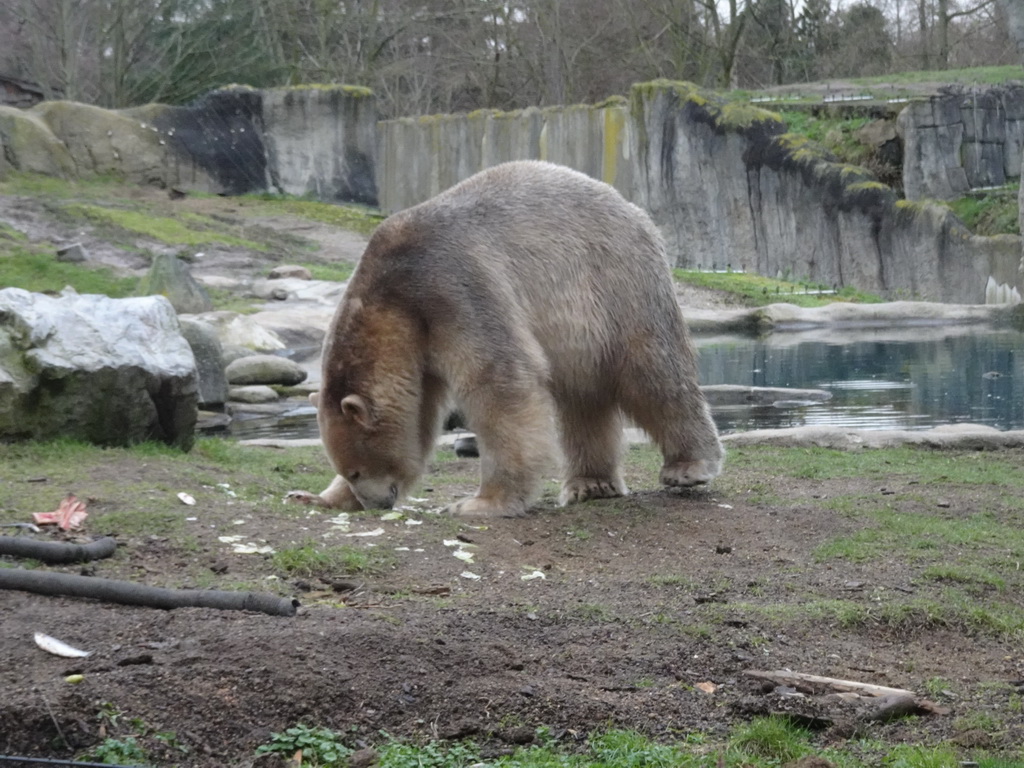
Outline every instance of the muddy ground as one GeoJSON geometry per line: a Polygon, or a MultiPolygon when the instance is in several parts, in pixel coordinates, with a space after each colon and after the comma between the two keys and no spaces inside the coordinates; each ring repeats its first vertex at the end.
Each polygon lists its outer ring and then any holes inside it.
{"type": "MultiPolygon", "coordinates": [[[[321,515],[281,504],[286,479],[319,491],[326,465],[314,449],[287,478],[248,475],[196,459],[207,480],[196,487],[193,467],[125,451],[45,478],[22,464],[0,470],[0,506],[5,520],[24,520],[41,488],[87,498],[91,513],[85,532],[118,537],[116,557],[84,565],[46,568],[170,587],[257,589],[299,600],[295,617],[196,608],[169,611],[10,591],[0,593],[0,755],[70,756],[107,738],[138,737],[159,765],[243,766],[272,733],[298,723],[336,728],[354,745],[379,743],[381,731],[410,738],[474,738],[491,755],[527,742],[544,725],[569,744],[594,730],[621,726],[672,740],[698,730],[709,734],[708,750],[734,726],[762,714],[787,711],[814,731],[816,744],[857,746],[860,737],[1011,752],[1024,740],[1020,687],[1024,678],[1024,651],[1019,632],[997,631],[926,610],[947,600],[947,583],[923,575],[936,564],[996,563],[1006,582],[970,584],[979,603],[993,596],[1021,611],[1016,552],[991,542],[888,555],[884,547],[865,560],[821,556],[819,546],[875,526],[874,509],[963,521],[981,513],[1018,526],[1024,513],[1017,490],[919,476],[898,464],[866,477],[850,473],[846,454],[831,455],[836,471],[783,471],[753,448],[734,449],[724,475],[706,490],[668,492],[656,489],[657,461],[641,449],[630,450],[632,496],[558,510],[549,494],[526,518],[475,525],[439,517],[433,510],[474,490],[477,459],[449,459],[434,466],[401,520],[356,516],[345,529],[321,515]],[[911,690],[944,712],[877,722],[864,717],[875,706],[767,691],[748,671],[783,669],[911,690]],[[291,573],[269,554],[239,554],[219,537],[232,535],[281,551],[305,544],[349,547],[371,558],[359,568],[334,564],[291,573]],[[198,499],[172,530],[121,532],[103,520],[182,489],[198,499]],[[32,641],[40,630],[93,653],[83,660],[48,655],[32,641]]],[[[1024,464],[1024,452],[946,453],[943,458],[957,465],[993,461],[1024,464]]],[[[237,213],[230,201],[213,200],[223,216],[237,213]]]]}

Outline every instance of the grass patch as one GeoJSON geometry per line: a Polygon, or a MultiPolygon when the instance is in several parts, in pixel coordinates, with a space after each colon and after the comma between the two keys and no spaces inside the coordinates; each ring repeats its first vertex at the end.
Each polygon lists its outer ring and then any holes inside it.
{"type": "Polygon", "coordinates": [[[293,547],[281,549],[273,555],[272,561],[276,569],[291,575],[306,578],[378,573],[386,567],[391,561],[388,555],[378,550],[363,549],[351,546],[325,546],[312,542],[293,547]]]}
{"type": "Polygon", "coordinates": [[[305,266],[310,272],[313,279],[334,282],[345,282],[350,278],[355,269],[355,265],[347,263],[336,262],[327,264],[319,263],[305,263],[299,262],[300,266],[305,266]]]}
{"type": "Polygon", "coordinates": [[[288,214],[354,231],[369,236],[385,217],[371,209],[355,205],[341,205],[277,195],[264,194],[242,196],[241,200],[257,206],[265,206],[268,212],[288,214]]]}
{"type": "Polygon", "coordinates": [[[865,116],[847,117],[838,117],[825,112],[816,115],[807,111],[795,110],[783,112],[782,116],[790,131],[817,143],[835,155],[840,162],[852,165],[863,166],[869,161],[872,149],[857,138],[856,132],[872,120],[865,116]]]}
{"type": "Polygon", "coordinates": [[[83,219],[106,228],[143,236],[171,245],[196,247],[213,243],[220,243],[262,251],[268,249],[265,244],[222,231],[223,227],[212,218],[196,214],[184,213],[177,217],[168,217],[140,211],[78,203],[64,207],[64,211],[70,216],[83,219]]]}
{"type": "Polygon", "coordinates": [[[880,297],[848,287],[843,288],[834,293],[826,293],[831,287],[809,282],[782,280],[765,277],[753,273],[733,272],[707,272],[695,270],[673,269],[675,280],[699,287],[734,294],[753,306],[761,306],[782,302],[804,307],[817,307],[837,302],[878,303],[882,301],[880,297]]]}
{"type": "Polygon", "coordinates": [[[990,236],[1005,234],[1020,235],[1018,213],[1018,188],[1016,184],[995,190],[980,192],[946,203],[969,230],[978,235],[990,236]]]}
{"type": "MultiPolygon", "coordinates": [[[[986,514],[976,514],[966,518],[947,518],[934,515],[903,512],[876,511],[870,515],[875,525],[817,548],[814,553],[815,559],[820,562],[836,558],[859,562],[871,560],[883,551],[888,556],[912,560],[951,550],[960,553],[967,551],[997,550],[1006,557],[1008,564],[1024,558],[1024,533],[1015,520],[1011,525],[1001,522],[986,514]]],[[[979,581],[977,573],[972,581],[979,581]]]]}
{"type": "Polygon", "coordinates": [[[101,294],[116,298],[123,298],[133,295],[138,283],[137,279],[120,277],[107,267],[95,268],[57,261],[53,254],[45,252],[38,248],[7,239],[0,232],[0,288],[15,287],[34,292],[45,293],[57,293],[69,285],[82,294],[101,294]]]}
{"type": "MultiPolygon", "coordinates": [[[[862,478],[872,483],[879,479],[890,483],[901,478],[913,479],[921,486],[944,484],[980,485],[1005,489],[1024,489],[1024,473],[1020,472],[1019,455],[1012,452],[970,452],[934,451],[908,446],[879,450],[845,451],[823,448],[776,448],[772,446],[730,446],[727,466],[748,469],[769,469],[775,476],[808,479],[846,477],[862,478]]],[[[724,474],[721,480],[729,481],[724,474]]]]}

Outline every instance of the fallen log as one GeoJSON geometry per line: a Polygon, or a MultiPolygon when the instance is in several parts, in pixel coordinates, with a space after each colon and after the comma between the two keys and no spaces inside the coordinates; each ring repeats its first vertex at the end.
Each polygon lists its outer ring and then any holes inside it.
{"type": "Polygon", "coordinates": [[[109,557],[115,552],[117,544],[113,537],[103,537],[87,544],[77,544],[66,542],[41,541],[21,536],[0,536],[0,555],[35,559],[48,564],[67,564],[94,560],[109,557]]]}
{"type": "Polygon", "coordinates": [[[783,670],[772,671],[752,670],[745,670],[743,674],[779,685],[790,686],[804,692],[814,694],[821,693],[823,688],[830,691],[847,691],[860,693],[872,696],[915,696],[914,692],[904,689],[894,688],[853,681],[845,680],[783,670]]]}
{"type": "Polygon", "coordinates": [[[848,702],[869,702],[872,706],[862,715],[864,720],[886,721],[910,714],[929,714],[946,715],[950,710],[929,700],[918,698],[916,694],[909,690],[784,670],[769,671],[757,670],[745,670],[742,674],[771,683],[777,687],[787,687],[808,695],[829,694],[848,702]]]}
{"type": "Polygon", "coordinates": [[[51,596],[85,597],[106,602],[163,609],[186,607],[205,607],[223,610],[250,610],[278,616],[294,616],[299,604],[297,600],[258,593],[211,590],[181,590],[153,587],[130,582],[101,578],[19,569],[0,569],[0,589],[13,589],[51,596]]]}

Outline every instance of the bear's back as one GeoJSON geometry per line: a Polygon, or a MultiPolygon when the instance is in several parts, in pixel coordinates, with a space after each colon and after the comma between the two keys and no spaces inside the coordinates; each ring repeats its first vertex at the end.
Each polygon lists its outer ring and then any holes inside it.
{"type": "Polygon", "coordinates": [[[517,161],[487,169],[425,202],[389,217],[377,230],[352,283],[361,282],[360,296],[372,291],[420,314],[428,324],[438,322],[461,327],[528,328],[551,362],[556,376],[613,365],[616,349],[641,337],[684,334],[661,238],[647,214],[624,199],[614,188],[567,168],[540,161],[517,161]]]}

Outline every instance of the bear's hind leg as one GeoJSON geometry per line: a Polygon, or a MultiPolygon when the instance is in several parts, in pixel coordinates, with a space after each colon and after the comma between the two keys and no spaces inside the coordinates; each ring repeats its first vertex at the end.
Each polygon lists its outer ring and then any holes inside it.
{"type": "Polygon", "coordinates": [[[562,445],[565,456],[565,478],[559,500],[562,506],[591,499],[616,497],[628,494],[628,490],[622,478],[620,468],[622,449],[622,419],[618,406],[609,402],[600,403],[592,402],[567,404],[560,400],[562,445]]]}
{"type": "Polygon", "coordinates": [[[721,472],[724,454],[715,425],[705,399],[699,388],[695,371],[680,370],[677,363],[673,366],[650,365],[643,376],[634,376],[629,379],[631,383],[622,400],[623,409],[651,438],[663,453],[664,463],[660,475],[661,484],[672,487],[688,487],[708,483],[721,472]],[[659,367],[665,372],[661,375],[657,374],[659,367]]]}

